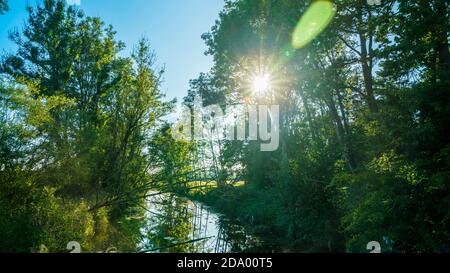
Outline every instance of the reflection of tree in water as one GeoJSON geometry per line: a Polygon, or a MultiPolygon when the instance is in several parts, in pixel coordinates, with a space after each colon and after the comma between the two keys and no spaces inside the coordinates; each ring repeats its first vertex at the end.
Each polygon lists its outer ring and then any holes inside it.
{"type": "Polygon", "coordinates": [[[218,235],[217,246],[215,250],[216,253],[220,253],[231,252],[235,253],[244,252],[248,249],[257,249],[260,243],[255,237],[248,235],[245,231],[244,227],[235,221],[228,219],[224,218],[220,218],[218,224],[220,227],[218,235]]]}
{"type": "Polygon", "coordinates": [[[243,252],[250,247],[253,251],[260,244],[255,238],[246,234],[244,228],[236,222],[219,216],[201,203],[192,202],[185,199],[172,195],[159,195],[149,201],[150,205],[148,219],[148,224],[143,233],[146,239],[142,248],[152,252],[193,253],[210,253],[243,252]]]}
{"type": "Polygon", "coordinates": [[[144,249],[154,249],[160,252],[171,252],[175,253],[186,252],[191,252],[191,244],[179,244],[181,243],[189,241],[192,228],[190,221],[192,214],[188,209],[185,201],[176,197],[167,195],[169,196],[160,196],[160,198],[154,198],[151,202],[151,206],[154,207],[150,212],[149,219],[149,223],[146,229],[146,234],[148,242],[144,249]]]}
{"type": "Polygon", "coordinates": [[[194,209],[193,220],[193,239],[205,239],[195,243],[195,247],[194,248],[195,252],[208,252],[219,253],[242,252],[249,248],[249,246],[256,246],[259,242],[254,238],[246,234],[244,228],[236,222],[223,217],[219,217],[210,211],[208,207],[206,207],[201,204],[197,204],[193,204],[194,209]]]}

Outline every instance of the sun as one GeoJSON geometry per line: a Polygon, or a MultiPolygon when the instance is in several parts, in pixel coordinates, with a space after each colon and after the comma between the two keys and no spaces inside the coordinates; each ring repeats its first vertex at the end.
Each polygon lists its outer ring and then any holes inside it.
{"type": "Polygon", "coordinates": [[[254,76],[252,82],[252,88],[255,93],[259,94],[263,94],[267,92],[271,87],[270,79],[270,75],[268,74],[261,74],[254,76]]]}

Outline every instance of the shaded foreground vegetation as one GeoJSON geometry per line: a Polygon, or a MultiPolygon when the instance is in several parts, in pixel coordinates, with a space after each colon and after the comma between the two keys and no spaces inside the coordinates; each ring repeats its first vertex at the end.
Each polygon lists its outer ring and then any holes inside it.
{"type": "Polygon", "coordinates": [[[67,7],[64,1],[49,0],[28,9],[29,18],[22,32],[12,31],[10,37],[18,46],[17,53],[3,55],[0,66],[1,77],[0,140],[0,230],[2,234],[0,241],[0,250],[16,252],[43,251],[65,252],[68,241],[79,241],[84,251],[106,250],[110,246],[120,247],[121,251],[135,251],[139,236],[139,227],[131,220],[124,224],[128,216],[141,213],[140,205],[145,204],[144,198],[152,182],[147,172],[151,167],[150,155],[145,151],[153,130],[159,127],[161,117],[171,109],[172,102],[165,102],[159,88],[161,71],[155,70],[153,53],[145,39],[140,41],[130,57],[120,57],[119,53],[125,45],[115,39],[115,32],[98,18],[86,16],[74,6],[67,7]]]}
{"type": "MultiPolygon", "coordinates": [[[[203,37],[214,60],[213,68],[192,81],[183,103],[192,109],[195,96],[201,96],[204,105],[217,104],[224,108],[235,104],[280,105],[280,148],[273,152],[261,152],[259,141],[227,141],[220,137],[223,133],[211,128],[216,137],[202,141],[176,140],[163,117],[173,109],[174,102],[167,102],[159,89],[162,70],[154,67],[154,56],[145,38],[139,42],[129,57],[119,55],[125,45],[116,39],[113,28],[60,0],[43,0],[39,6],[29,8],[29,18],[22,32],[11,32],[11,38],[18,46],[16,53],[2,55],[0,68],[0,252],[64,252],[68,241],[79,241],[85,251],[99,251],[114,246],[120,251],[137,251],[141,237],[140,231],[150,189],[190,196],[205,202],[248,225],[252,231],[287,246],[287,250],[303,252],[365,252],[368,241],[380,241],[383,252],[447,252],[450,245],[450,197],[449,193],[450,161],[449,131],[450,97],[449,4],[444,0],[416,1],[383,0],[380,6],[369,6],[366,1],[334,0],[333,20],[319,33],[297,40],[295,36],[321,16],[321,11],[298,27],[299,18],[311,11],[315,1],[271,0],[258,1],[248,0],[227,1],[215,25],[203,37]],[[262,94],[252,93],[250,80],[261,73],[270,75],[270,87],[262,94]]],[[[5,1],[0,1],[0,14],[6,10],[5,1]]]]}

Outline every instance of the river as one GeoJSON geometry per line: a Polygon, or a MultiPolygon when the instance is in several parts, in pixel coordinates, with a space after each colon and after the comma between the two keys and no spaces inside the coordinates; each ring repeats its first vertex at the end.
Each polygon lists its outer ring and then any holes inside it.
{"type": "Polygon", "coordinates": [[[244,227],[238,221],[230,219],[199,202],[192,201],[172,194],[162,194],[153,196],[148,199],[148,208],[146,214],[146,225],[141,229],[142,237],[142,241],[140,247],[144,252],[151,253],[223,253],[256,252],[268,251],[268,246],[260,239],[247,233],[244,227]]]}

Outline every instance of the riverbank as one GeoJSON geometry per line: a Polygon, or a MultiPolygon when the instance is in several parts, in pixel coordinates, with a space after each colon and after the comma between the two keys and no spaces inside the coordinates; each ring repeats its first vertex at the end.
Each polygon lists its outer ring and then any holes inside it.
{"type": "Polygon", "coordinates": [[[286,225],[286,220],[281,212],[281,204],[280,199],[275,197],[271,192],[262,190],[256,191],[250,187],[239,184],[238,186],[214,187],[206,187],[202,190],[195,190],[191,191],[185,195],[187,198],[201,202],[211,207],[231,219],[238,221],[245,229],[247,233],[262,239],[270,250],[278,252],[299,252],[295,245],[295,241],[290,240],[289,225],[286,225]]]}

